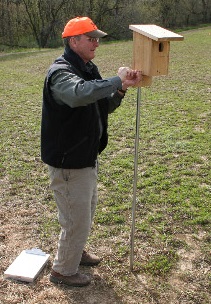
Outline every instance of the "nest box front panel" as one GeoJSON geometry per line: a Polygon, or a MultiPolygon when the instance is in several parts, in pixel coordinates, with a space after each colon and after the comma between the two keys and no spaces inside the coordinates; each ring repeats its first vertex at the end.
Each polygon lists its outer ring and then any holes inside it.
{"type": "Polygon", "coordinates": [[[167,75],[168,74],[169,58],[170,42],[168,41],[156,41],[152,40],[151,62],[150,72],[149,72],[151,76],[167,75]]]}

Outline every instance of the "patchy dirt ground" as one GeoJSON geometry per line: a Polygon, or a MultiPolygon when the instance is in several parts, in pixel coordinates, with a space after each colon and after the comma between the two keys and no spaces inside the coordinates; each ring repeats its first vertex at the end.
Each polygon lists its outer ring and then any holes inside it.
{"type": "Polygon", "coordinates": [[[109,262],[112,258],[112,253],[108,243],[98,248],[97,253],[102,255],[104,259],[100,266],[96,268],[83,267],[82,271],[92,276],[92,284],[84,288],[74,288],[62,286],[57,286],[49,282],[48,278],[53,258],[57,244],[57,237],[51,236],[48,243],[43,245],[38,233],[36,233],[39,219],[44,212],[47,217],[52,218],[51,212],[39,203],[35,204],[35,201],[19,201],[17,193],[13,190],[8,180],[5,179],[0,181],[2,186],[0,194],[1,206],[0,214],[1,224],[1,231],[0,238],[1,244],[0,251],[1,255],[0,304],[50,304],[70,304],[74,303],[79,304],[115,304],[126,303],[130,304],[134,303],[155,303],[164,304],[168,303],[177,304],[206,304],[211,303],[210,290],[210,253],[203,254],[203,249],[200,245],[210,241],[205,231],[195,235],[183,234],[176,236],[187,245],[178,250],[179,260],[176,268],[167,279],[157,278],[153,278],[147,275],[136,272],[130,274],[128,256],[125,261],[120,261],[121,265],[121,273],[119,277],[117,272],[111,267],[109,262]],[[3,273],[7,268],[23,249],[38,247],[44,249],[45,247],[51,254],[50,261],[36,281],[32,284],[11,281],[3,279],[3,273]],[[13,193],[13,200],[7,200],[13,193]]]}

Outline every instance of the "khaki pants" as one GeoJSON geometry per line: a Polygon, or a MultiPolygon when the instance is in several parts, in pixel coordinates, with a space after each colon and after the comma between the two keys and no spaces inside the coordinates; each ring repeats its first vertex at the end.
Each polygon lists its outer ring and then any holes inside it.
{"type": "Polygon", "coordinates": [[[82,253],[90,232],[92,222],[94,215],[98,197],[97,196],[97,165],[94,169],[90,167],[81,169],[62,169],[49,166],[49,172],[51,183],[49,188],[53,190],[58,210],[58,219],[61,226],[61,231],[58,246],[58,250],[53,265],[53,270],[63,275],[69,276],[77,273],[81,258],[82,253]]]}

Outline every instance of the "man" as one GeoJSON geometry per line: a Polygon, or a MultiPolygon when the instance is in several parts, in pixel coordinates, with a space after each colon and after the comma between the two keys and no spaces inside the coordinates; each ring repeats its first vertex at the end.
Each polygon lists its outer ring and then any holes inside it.
{"type": "Polygon", "coordinates": [[[92,222],[97,202],[97,157],[105,148],[107,144],[107,126],[108,114],[114,111],[120,104],[128,87],[136,85],[141,79],[140,72],[123,67],[118,70],[118,75],[110,78],[102,79],[95,64],[91,61],[95,56],[95,51],[99,44],[99,38],[106,36],[106,32],[100,31],[89,17],[77,17],[67,22],[62,35],[65,46],[64,54],[55,60],[48,72],[44,84],[41,135],[41,156],[43,161],[48,164],[51,183],[50,187],[54,192],[58,210],[58,217],[61,228],[57,254],[54,261],[50,279],[53,283],[61,283],[73,286],[87,286],[90,282],[89,276],[78,272],[79,264],[93,266],[98,264],[101,259],[93,254],[86,252],[84,248],[89,235],[92,222]]]}

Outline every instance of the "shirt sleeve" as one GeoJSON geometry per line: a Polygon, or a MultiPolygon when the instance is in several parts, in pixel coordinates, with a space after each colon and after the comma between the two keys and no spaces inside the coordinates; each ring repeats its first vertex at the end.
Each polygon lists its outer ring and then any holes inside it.
{"type": "Polygon", "coordinates": [[[116,76],[100,80],[96,80],[86,81],[74,74],[63,70],[60,71],[52,75],[50,89],[51,87],[52,94],[57,103],[62,104],[66,104],[72,108],[81,106],[85,106],[103,98],[109,98],[113,99],[114,94],[117,90],[122,88],[122,83],[120,77],[116,76]]]}
{"type": "Polygon", "coordinates": [[[125,96],[121,95],[116,91],[113,95],[112,93],[112,96],[108,98],[108,112],[109,114],[114,112],[115,110],[115,109],[119,107],[122,101],[122,100],[124,97],[125,96]]]}

